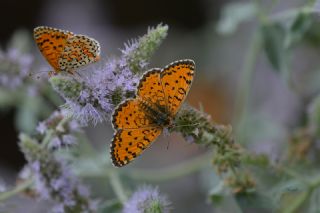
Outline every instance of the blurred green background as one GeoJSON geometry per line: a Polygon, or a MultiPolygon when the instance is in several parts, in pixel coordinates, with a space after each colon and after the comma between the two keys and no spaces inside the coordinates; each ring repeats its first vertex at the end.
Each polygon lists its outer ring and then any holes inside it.
{"type": "MultiPolygon", "coordinates": [[[[248,4],[252,1],[239,0],[235,1],[239,7],[243,6],[243,12],[229,14],[223,8],[232,1],[216,0],[174,0],[151,1],[145,0],[129,1],[103,0],[32,0],[28,1],[6,0],[1,3],[1,23],[0,40],[2,49],[6,49],[13,34],[19,29],[23,29],[31,35],[33,28],[40,25],[50,26],[71,31],[75,33],[88,35],[99,41],[102,49],[102,64],[109,57],[120,54],[119,49],[126,41],[144,34],[149,26],[155,26],[160,23],[169,24],[169,33],[167,38],[153,57],[150,67],[162,67],[177,59],[192,58],[196,63],[196,77],[187,100],[193,106],[197,108],[202,107],[216,122],[224,124],[235,124],[237,99],[243,76],[246,53],[254,39],[253,32],[257,31],[258,20],[250,19],[252,10],[248,4]],[[249,20],[237,26],[237,19],[249,20]],[[222,19],[224,15],[231,18],[222,19]]],[[[275,161],[281,159],[281,150],[288,138],[288,130],[304,120],[305,103],[318,91],[320,77],[318,73],[319,43],[309,43],[317,41],[311,32],[310,42],[303,45],[299,45],[292,56],[291,75],[293,87],[290,88],[270,64],[263,53],[259,53],[257,61],[254,67],[255,72],[247,86],[250,88],[250,100],[247,108],[247,118],[243,127],[234,126],[234,130],[244,144],[254,152],[267,154],[275,161]]],[[[174,208],[173,212],[213,212],[213,207],[207,200],[208,189],[214,178],[214,173],[209,169],[207,171],[164,182],[151,181],[150,183],[160,186],[160,191],[168,196],[173,203],[174,208]]],[[[132,164],[123,169],[145,168],[158,169],[206,154],[206,148],[185,142],[177,133],[169,136],[161,136],[154,145],[132,164]]],[[[16,174],[25,162],[17,146],[18,129],[16,123],[17,108],[7,108],[0,111],[1,123],[0,176],[6,183],[14,183],[16,174]]],[[[109,122],[85,129],[89,138],[96,149],[108,150],[113,131],[109,122]]],[[[259,1],[269,9],[268,14],[277,14],[291,8],[296,8],[306,3],[304,0],[280,0],[271,7],[272,1],[259,1]]],[[[21,213],[28,208],[33,212],[42,212],[40,203],[36,208],[32,201],[21,198],[21,213]]],[[[32,50],[38,62],[49,70],[49,66],[36,48],[36,44],[32,43],[32,50]]]]}

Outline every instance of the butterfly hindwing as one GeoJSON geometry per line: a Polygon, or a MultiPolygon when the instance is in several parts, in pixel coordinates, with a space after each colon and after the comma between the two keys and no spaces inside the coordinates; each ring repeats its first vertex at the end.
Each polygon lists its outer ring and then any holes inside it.
{"type": "Polygon", "coordinates": [[[99,60],[100,50],[100,46],[98,42],[96,40],[86,36],[82,35],[76,35],[68,39],[63,51],[59,59],[59,65],[61,70],[65,70],[72,71],[72,70],[94,62],[98,60],[99,60]]]}
{"type": "Polygon", "coordinates": [[[115,166],[119,167],[123,166],[127,164],[133,160],[142,153],[145,149],[149,147],[152,142],[161,134],[162,131],[163,130],[155,127],[146,127],[148,128],[132,129],[133,130],[127,129],[121,129],[116,132],[111,143],[111,149],[110,149],[112,161],[115,166]]]}

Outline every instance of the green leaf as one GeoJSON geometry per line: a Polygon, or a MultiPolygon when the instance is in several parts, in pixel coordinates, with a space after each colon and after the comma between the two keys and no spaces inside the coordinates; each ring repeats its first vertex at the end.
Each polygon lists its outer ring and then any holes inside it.
{"type": "Polygon", "coordinates": [[[280,71],[284,70],[286,65],[286,58],[287,52],[284,43],[285,41],[286,31],[284,27],[278,23],[270,23],[263,25],[263,26],[261,30],[263,39],[264,49],[266,53],[268,59],[271,64],[275,70],[280,71]]]}
{"type": "Polygon", "coordinates": [[[311,25],[306,33],[305,37],[304,38],[310,45],[310,46],[314,48],[318,48],[320,45],[320,23],[317,21],[312,21],[311,25]]]}
{"type": "Polygon", "coordinates": [[[235,196],[237,202],[239,206],[243,212],[249,212],[253,211],[255,212],[258,210],[262,210],[270,212],[275,208],[272,203],[270,198],[260,193],[247,193],[243,194],[239,194],[235,196]]]}
{"type": "Polygon", "coordinates": [[[102,204],[99,209],[98,212],[99,213],[103,213],[116,212],[120,212],[122,208],[122,203],[117,200],[109,200],[102,203],[102,204]]]}
{"type": "Polygon", "coordinates": [[[217,185],[212,188],[209,192],[210,201],[215,204],[218,204],[222,202],[223,198],[227,195],[226,188],[225,189],[223,181],[220,181],[217,185]]]}
{"type": "Polygon", "coordinates": [[[319,137],[320,135],[320,97],[319,95],[313,99],[310,104],[308,108],[308,118],[309,126],[310,126],[314,129],[317,136],[319,137]]]}
{"type": "Polygon", "coordinates": [[[320,190],[318,189],[314,190],[314,191],[310,198],[309,208],[309,212],[316,212],[318,211],[319,213],[320,205],[319,200],[320,194],[320,190]]]}
{"type": "Polygon", "coordinates": [[[38,97],[30,96],[25,95],[23,98],[22,96],[19,104],[17,104],[17,113],[15,119],[16,126],[19,130],[24,132],[29,133],[33,132],[39,121],[39,119],[42,119],[50,114],[51,110],[45,103],[43,99],[38,97]]]}
{"type": "Polygon", "coordinates": [[[272,200],[273,198],[274,202],[278,207],[279,212],[291,212],[293,208],[294,209],[297,204],[298,203],[308,195],[307,185],[304,183],[297,180],[287,180],[274,186],[271,192],[272,200]]]}
{"type": "Polygon", "coordinates": [[[288,48],[289,48],[301,41],[305,35],[307,31],[308,31],[312,24],[312,17],[309,15],[311,14],[299,13],[296,18],[293,22],[291,26],[285,42],[285,47],[288,48]]]}
{"type": "Polygon", "coordinates": [[[11,107],[13,107],[17,102],[18,96],[16,92],[9,91],[4,89],[5,88],[1,88],[0,91],[0,109],[5,109],[11,107]]]}
{"type": "Polygon", "coordinates": [[[250,2],[244,3],[246,2],[243,2],[239,3],[232,3],[223,8],[222,15],[222,16],[218,23],[216,27],[217,32],[222,35],[229,35],[235,32],[240,24],[245,21],[249,20],[255,16],[258,10],[256,4],[250,2]]]}

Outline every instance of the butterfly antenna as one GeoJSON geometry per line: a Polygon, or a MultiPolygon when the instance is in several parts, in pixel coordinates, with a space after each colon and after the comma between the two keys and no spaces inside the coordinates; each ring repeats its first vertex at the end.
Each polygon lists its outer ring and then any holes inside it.
{"type": "Polygon", "coordinates": [[[194,123],[192,124],[178,125],[173,125],[173,127],[171,128],[175,129],[173,128],[184,127],[190,127],[188,126],[192,127],[190,126],[196,126],[200,124],[201,123],[194,123]]]}
{"type": "Polygon", "coordinates": [[[50,73],[53,73],[53,71],[41,71],[36,73],[30,72],[28,75],[28,77],[32,78],[34,80],[39,80],[43,74],[50,75],[50,73]],[[36,78],[33,78],[34,77],[36,78]]]}
{"type": "Polygon", "coordinates": [[[78,76],[79,78],[83,79],[83,77],[79,72],[75,71],[74,74],[78,76]]]}
{"type": "Polygon", "coordinates": [[[167,141],[167,151],[169,148],[170,139],[169,134],[169,130],[166,128],[164,128],[164,137],[165,135],[168,140],[167,141]]]}

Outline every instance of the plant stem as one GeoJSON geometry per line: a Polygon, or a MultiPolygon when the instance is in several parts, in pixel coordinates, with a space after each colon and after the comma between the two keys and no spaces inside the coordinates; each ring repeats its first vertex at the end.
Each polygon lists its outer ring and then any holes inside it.
{"type": "Polygon", "coordinates": [[[250,91],[252,84],[252,80],[255,69],[254,69],[257,61],[258,55],[262,45],[261,37],[260,33],[254,33],[252,41],[247,53],[245,63],[242,70],[242,78],[241,78],[235,106],[235,123],[237,127],[237,131],[235,132],[237,136],[237,141],[239,144],[243,143],[245,138],[246,134],[244,127],[247,116],[248,107],[249,103],[250,91]]]}
{"type": "Polygon", "coordinates": [[[309,6],[304,6],[306,7],[302,7],[290,9],[274,14],[269,17],[269,20],[274,22],[278,21],[282,21],[286,19],[290,19],[295,18],[298,14],[302,13],[307,14],[311,14],[315,12],[314,8],[309,6]]]}
{"type": "Polygon", "coordinates": [[[126,202],[127,201],[127,197],[124,189],[121,182],[120,183],[120,178],[117,172],[115,171],[113,171],[108,174],[108,175],[110,179],[110,183],[112,188],[119,200],[120,200],[122,204],[126,202]]]}
{"type": "Polygon", "coordinates": [[[210,153],[202,155],[202,156],[194,158],[194,159],[186,161],[180,164],[165,168],[161,169],[146,170],[140,169],[135,169],[129,172],[130,177],[135,178],[133,179],[148,181],[161,182],[170,180],[174,179],[191,174],[202,169],[210,164],[212,156],[212,155],[211,151],[210,153]]]}
{"type": "Polygon", "coordinates": [[[53,130],[49,130],[47,131],[45,136],[41,142],[41,147],[44,148],[48,145],[52,138],[54,132],[53,130]]]}
{"type": "MultiPolygon", "coordinates": [[[[210,152],[207,154],[205,154],[190,160],[184,162],[180,164],[165,168],[155,169],[151,170],[141,169],[136,169],[129,171],[124,174],[129,176],[134,179],[146,181],[162,182],[178,178],[198,171],[209,165],[211,162],[212,157],[212,153],[210,152]]],[[[105,172],[92,172],[88,173],[80,171],[77,175],[83,178],[104,178],[109,176],[109,172],[113,174],[113,171],[105,172]]]]}
{"type": "Polygon", "coordinates": [[[33,184],[33,179],[29,179],[22,183],[17,185],[16,187],[9,191],[4,192],[0,193],[0,201],[3,201],[25,190],[33,184]]]}

